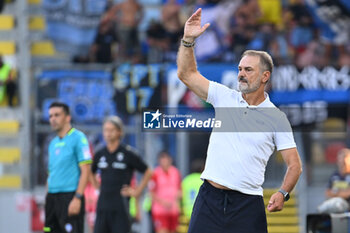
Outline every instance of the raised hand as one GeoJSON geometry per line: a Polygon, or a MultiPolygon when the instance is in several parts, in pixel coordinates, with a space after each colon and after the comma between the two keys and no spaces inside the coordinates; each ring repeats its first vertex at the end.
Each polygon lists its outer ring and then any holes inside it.
{"type": "Polygon", "coordinates": [[[207,23],[202,27],[201,26],[201,15],[202,9],[200,8],[186,21],[184,29],[184,34],[183,39],[188,42],[192,42],[204,32],[210,25],[211,24],[207,23]]]}

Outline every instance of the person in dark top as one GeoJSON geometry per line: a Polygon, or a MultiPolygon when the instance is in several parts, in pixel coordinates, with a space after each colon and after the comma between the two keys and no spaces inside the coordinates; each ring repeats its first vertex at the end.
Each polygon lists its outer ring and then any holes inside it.
{"type": "Polygon", "coordinates": [[[333,173],[329,179],[327,191],[326,189],[326,197],[328,198],[339,197],[343,198],[349,202],[350,204],[350,149],[346,148],[344,148],[339,151],[337,155],[337,160],[338,170],[333,173]]]}
{"type": "Polygon", "coordinates": [[[100,63],[112,63],[114,60],[116,54],[113,54],[113,47],[118,41],[112,22],[109,21],[104,18],[103,18],[99,26],[98,31],[93,44],[91,48],[92,57],[91,58],[93,62],[100,63]]]}
{"type": "MultiPolygon", "coordinates": [[[[110,116],[103,122],[103,136],[106,143],[106,146],[97,152],[94,157],[91,171],[95,174],[99,169],[101,180],[100,192],[97,207],[97,213],[94,231],[96,233],[129,233],[131,229],[131,220],[129,216],[129,197],[139,197],[152,175],[152,171],[130,146],[122,144],[121,141],[123,134],[123,124],[120,118],[116,116],[110,116]],[[134,170],[144,173],[143,177],[136,188],[132,188],[130,184],[134,170]]],[[[98,184],[94,177],[93,182],[96,186],[98,184]]]]}
{"type": "Polygon", "coordinates": [[[97,29],[96,35],[92,44],[89,49],[88,54],[80,54],[73,57],[72,62],[75,63],[94,63],[107,64],[112,63],[116,61],[117,54],[117,50],[115,49],[118,45],[118,38],[114,28],[112,22],[105,17],[104,16],[101,20],[97,29]]]}

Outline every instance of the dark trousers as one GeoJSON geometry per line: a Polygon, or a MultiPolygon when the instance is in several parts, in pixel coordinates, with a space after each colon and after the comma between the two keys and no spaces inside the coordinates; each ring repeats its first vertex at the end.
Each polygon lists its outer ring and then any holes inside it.
{"type": "Polygon", "coordinates": [[[245,194],[232,190],[224,190],[213,187],[209,182],[205,181],[201,187],[195,202],[189,226],[188,233],[267,233],[267,226],[265,208],[262,196],[245,194]]]}
{"type": "Polygon", "coordinates": [[[68,216],[68,207],[70,203],[74,196],[74,192],[67,193],[48,193],[46,197],[45,210],[45,223],[44,232],[57,233],[84,233],[84,222],[85,206],[85,202],[84,198],[82,199],[80,213],[74,216],[68,216]]]}
{"type": "Polygon", "coordinates": [[[125,208],[121,208],[117,210],[97,210],[97,212],[94,229],[94,233],[130,233],[131,231],[131,226],[130,219],[128,213],[123,210],[125,208]]]}
{"type": "Polygon", "coordinates": [[[9,81],[6,85],[6,91],[8,99],[8,105],[12,107],[13,105],[14,107],[14,99],[16,92],[17,88],[17,84],[13,81],[9,81]]]}

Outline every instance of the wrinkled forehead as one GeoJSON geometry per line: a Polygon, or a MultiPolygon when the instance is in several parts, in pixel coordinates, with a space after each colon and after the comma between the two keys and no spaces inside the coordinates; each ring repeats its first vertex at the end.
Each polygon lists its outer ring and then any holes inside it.
{"type": "Polygon", "coordinates": [[[242,57],[239,63],[238,67],[241,68],[251,67],[254,68],[259,68],[260,62],[260,58],[257,56],[247,55],[243,57],[242,57]]]}

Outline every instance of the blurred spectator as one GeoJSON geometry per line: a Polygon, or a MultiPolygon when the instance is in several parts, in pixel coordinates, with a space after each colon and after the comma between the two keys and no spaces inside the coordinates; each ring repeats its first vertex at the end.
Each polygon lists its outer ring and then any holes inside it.
{"type": "Polygon", "coordinates": [[[245,0],[238,8],[234,14],[231,20],[230,31],[230,49],[233,53],[234,57],[234,61],[237,62],[241,55],[243,51],[245,51],[247,46],[254,37],[258,26],[257,20],[261,14],[259,6],[257,3],[257,0],[245,0]]]}
{"type": "Polygon", "coordinates": [[[274,38],[270,43],[269,47],[269,51],[274,61],[274,64],[278,66],[279,65],[290,64],[291,60],[291,54],[289,46],[287,41],[283,33],[279,32],[275,32],[274,38]]]}
{"type": "MultiPolygon", "coordinates": [[[[86,220],[88,227],[88,233],[93,233],[94,231],[94,224],[96,217],[96,211],[97,203],[99,192],[98,187],[94,187],[94,179],[96,179],[100,185],[100,178],[99,176],[95,178],[91,177],[90,177],[88,182],[84,191],[85,201],[86,220]]],[[[90,142],[89,144],[90,152],[92,156],[92,158],[94,157],[94,153],[93,146],[90,142]]],[[[93,176],[92,172],[91,174],[90,172],[90,176],[93,176]]]]}
{"type": "Polygon", "coordinates": [[[347,48],[347,49],[344,55],[342,55],[339,59],[338,65],[341,67],[347,66],[350,67],[350,48],[347,48]]]}
{"type": "Polygon", "coordinates": [[[294,65],[295,65],[300,69],[304,68],[305,67],[313,65],[314,66],[318,67],[322,67],[323,62],[323,58],[321,53],[320,48],[321,45],[316,41],[311,41],[307,46],[304,52],[296,56],[294,60],[294,65]]]}
{"type": "Polygon", "coordinates": [[[247,45],[247,49],[269,51],[271,41],[274,39],[275,34],[274,25],[272,24],[265,23],[260,26],[259,29],[255,35],[255,36],[251,42],[247,45]]]}
{"type": "Polygon", "coordinates": [[[149,26],[146,32],[147,48],[145,52],[147,58],[146,58],[148,63],[152,64],[153,63],[159,63],[164,61],[165,60],[165,56],[170,47],[169,40],[166,30],[160,22],[152,21],[151,21],[149,26]]]}
{"type": "Polygon", "coordinates": [[[229,39],[230,31],[230,22],[233,15],[236,11],[239,6],[241,1],[197,1],[197,4],[195,8],[202,8],[202,14],[201,16],[203,21],[210,23],[210,26],[205,34],[201,37],[196,40],[195,53],[198,61],[220,61],[226,57],[227,49],[230,43],[229,39]]]}
{"type": "Polygon", "coordinates": [[[182,191],[183,213],[185,217],[189,220],[191,216],[194,203],[198,193],[199,189],[203,182],[200,178],[201,172],[203,171],[204,167],[204,161],[201,159],[195,159],[191,164],[191,173],[184,178],[182,182],[182,191]]]}
{"type": "Polygon", "coordinates": [[[349,203],[350,199],[350,149],[343,149],[338,152],[337,159],[338,170],[332,174],[329,180],[328,187],[326,191],[326,196],[329,198],[336,197],[340,197],[346,199],[349,203]]]}
{"type": "Polygon", "coordinates": [[[41,232],[44,226],[43,220],[41,216],[43,215],[43,209],[35,199],[33,196],[31,199],[31,228],[32,232],[41,232]]]}
{"type": "MultiPolygon", "coordinates": [[[[288,28],[289,34],[288,38],[293,50],[294,54],[294,61],[298,61],[302,55],[304,57],[306,56],[302,53],[309,53],[308,58],[314,52],[313,48],[309,46],[311,42],[315,39],[315,30],[311,14],[309,12],[303,0],[295,0],[294,3],[289,6],[286,13],[291,18],[286,20],[286,27],[288,28]]],[[[302,68],[306,66],[307,60],[305,64],[299,61],[298,67],[302,68]]]]}
{"type": "Polygon", "coordinates": [[[346,60],[347,55],[346,46],[349,42],[350,38],[349,36],[350,26],[350,5],[348,0],[343,0],[335,1],[327,0],[325,1],[307,1],[305,2],[310,10],[313,18],[319,29],[321,42],[324,44],[325,48],[324,54],[322,55],[323,59],[323,66],[330,65],[338,65],[342,61],[346,60]]]}
{"type": "Polygon", "coordinates": [[[113,48],[118,40],[117,41],[116,33],[111,22],[104,18],[103,18],[99,26],[97,34],[94,43],[91,48],[91,59],[93,62],[100,63],[110,63],[114,61],[115,59],[115,53],[113,53],[113,48]]]}
{"type": "Polygon", "coordinates": [[[276,30],[275,24],[264,23],[259,26],[259,30],[255,34],[255,36],[246,47],[248,49],[268,51],[271,55],[274,60],[274,63],[277,65],[286,64],[289,60],[289,53],[288,44],[284,36],[276,30]]]}
{"type": "Polygon", "coordinates": [[[95,188],[91,182],[89,182],[86,187],[84,193],[85,199],[86,197],[85,207],[87,222],[88,227],[88,231],[89,233],[93,233],[94,231],[94,225],[96,217],[96,210],[98,197],[99,193],[98,189],[95,188]]]}
{"type": "MultiPolygon", "coordinates": [[[[132,147],[121,142],[124,134],[123,128],[123,123],[119,117],[115,116],[108,116],[103,123],[103,137],[107,145],[96,152],[91,169],[94,175],[99,169],[101,179],[100,192],[97,207],[97,212],[94,230],[95,233],[120,232],[130,232],[131,228],[129,201],[130,197],[139,197],[142,193],[152,175],[151,170],[134,150],[132,147]],[[135,188],[130,186],[133,172],[137,170],[143,174],[140,184],[135,188]]],[[[93,180],[93,185],[98,186],[97,180],[93,180]]]]}
{"type": "Polygon", "coordinates": [[[283,25],[282,14],[282,5],[280,0],[258,0],[258,2],[261,12],[261,17],[258,22],[272,24],[278,29],[281,29],[283,25]]]}
{"type": "Polygon", "coordinates": [[[111,7],[107,12],[107,19],[113,21],[115,26],[118,37],[120,44],[120,48],[119,52],[118,59],[122,62],[130,61],[136,63],[140,58],[140,48],[138,31],[138,27],[140,22],[143,17],[143,9],[141,5],[135,0],[126,0],[122,2],[111,7]]]}
{"type": "Polygon", "coordinates": [[[259,5],[257,0],[243,0],[241,5],[239,7],[235,13],[236,16],[240,17],[244,21],[239,24],[244,24],[248,26],[256,26],[258,23],[258,19],[261,17],[262,13],[259,5]]]}
{"type": "Polygon", "coordinates": [[[1,55],[0,56],[0,103],[4,101],[6,96],[7,96],[7,102],[8,106],[14,106],[14,99],[17,87],[17,85],[14,79],[13,78],[13,72],[9,64],[5,63],[1,55]]]}
{"type": "Polygon", "coordinates": [[[312,18],[306,7],[306,6],[303,1],[304,0],[295,0],[293,5],[292,3],[289,8],[289,10],[292,18],[290,23],[291,29],[290,39],[291,45],[297,50],[297,54],[303,52],[308,44],[310,43],[314,36],[313,27],[313,23],[312,18]]]}
{"type": "Polygon", "coordinates": [[[91,46],[88,56],[75,56],[73,62],[78,63],[88,63],[92,62],[97,63],[102,63],[106,64],[111,63],[114,61],[117,54],[113,51],[115,46],[116,48],[117,36],[111,21],[109,21],[107,17],[103,17],[98,27],[96,36],[94,42],[91,46]]]}
{"type": "Polygon", "coordinates": [[[177,51],[178,46],[183,32],[183,24],[181,21],[180,15],[181,9],[181,5],[176,1],[178,0],[168,0],[162,7],[162,21],[163,25],[168,37],[170,40],[170,49],[176,51],[177,51]]]}
{"type": "Polygon", "coordinates": [[[181,191],[181,176],[179,171],[176,167],[172,165],[172,159],[168,153],[164,151],[159,153],[158,160],[159,166],[155,168],[152,178],[150,182],[150,189],[152,200],[152,216],[154,224],[155,229],[157,233],[175,233],[178,225],[178,220],[180,213],[180,199],[182,194],[181,191]]]}

